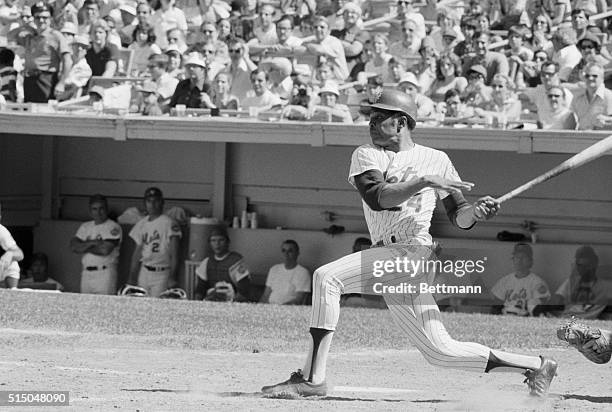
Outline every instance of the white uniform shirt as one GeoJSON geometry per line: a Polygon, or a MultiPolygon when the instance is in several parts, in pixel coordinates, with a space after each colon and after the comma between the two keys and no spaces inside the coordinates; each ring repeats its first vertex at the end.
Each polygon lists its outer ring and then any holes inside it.
{"type": "Polygon", "coordinates": [[[296,298],[297,292],[303,292],[307,293],[311,291],[311,286],[312,280],[309,271],[301,265],[297,265],[294,269],[288,269],[281,263],[271,267],[266,280],[266,286],[270,288],[271,292],[269,298],[269,303],[274,304],[284,304],[296,298]]]}
{"type": "Polygon", "coordinates": [[[549,289],[545,281],[535,274],[530,272],[526,277],[518,278],[515,273],[508,274],[497,281],[491,290],[492,294],[504,302],[504,308],[506,313],[514,313],[520,315],[527,315],[535,306],[544,302],[550,297],[549,289]]]}
{"type": "MultiPolygon", "coordinates": [[[[7,228],[0,224],[0,246],[6,251],[17,248],[17,244],[10,233],[7,228]]],[[[13,261],[7,268],[7,269],[0,273],[0,282],[4,281],[5,278],[10,277],[17,279],[21,278],[20,277],[20,270],[19,266],[17,262],[13,261]]]]}
{"type": "MultiPolygon", "coordinates": [[[[122,237],[122,230],[119,224],[111,219],[108,219],[97,226],[94,221],[89,221],[82,224],[77,231],[75,236],[82,241],[98,240],[121,241],[122,237]]],[[[119,245],[117,245],[109,255],[105,256],[96,255],[91,253],[84,253],[82,259],[82,267],[93,266],[108,266],[117,264],[119,256],[119,245]]]]}
{"type": "MultiPolygon", "coordinates": [[[[460,181],[460,178],[447,155],[441,151],[416,144],[412,149],[395,153],[370,144],[366,144],[359,147],[353,152],[348,180],[355,187],[354,177],[370,170],[377,170],[381,172],[388,183],[393,183],[407,181],[417,177],[428,175],[438,175],[450,180],[460,181]]],[[[430,245],[432,241],[429,229],[436,204],[436,196],[441,199],[449,196],[446,191],[425,188],[392,210],[374,211],[363,201],[364,213],[373,244],[382,241],[388,244],[393,235],[397,242],[430,245]]]]}
{"type": "Polygon", "coordinates": [[[140,220],[132,229],[129,234],[138,246],[142,246],[142,256],[141,260],[142,264],[155,267],[170,267],[170,239],[174,236],[181,237],[180,226],[172,219],[165,215],[161,215],[151,222],[148,216],[140,220]]]}

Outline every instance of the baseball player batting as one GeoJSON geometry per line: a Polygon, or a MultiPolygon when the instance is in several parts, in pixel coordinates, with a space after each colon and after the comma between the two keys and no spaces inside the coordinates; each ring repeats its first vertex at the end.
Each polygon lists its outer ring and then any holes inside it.
{"type": "MultiPolygon", "coordinates": [[[[462,182],[446,153],[413,143],[411,135],[416,123],[416,107],[411,97],[399,91],[384,91],[372,106],[369,127],[372,144],[361,145],[353,152],[348,180],[360,193],[367,225],[376,247],[352,254],[316,269],[313,278],[312,314],[310,326],[311,344],[304,367],[279,384],[263,387],[262,392],[273,395],[291,393],[303,396],[325,396],[328,391],[326,380],[326,365],[331,343],[338,321],[341,295],[353,293],[377,294],[369,285],[375,275],[375,262],[390,261],[402,256],[412,256],[433,245],[429,229],[437,197],[441,199],[453,224],[462,229],[470,229],[479,221],[493,217],[499,209],[499,203],[489,195],[479,199],[473,204],[468,204],[460,191],[472,189],[473,183],[462,182]]],[[[525,375],[531,395],[542,396],[546,394],[557,369],[557,364],[553,359],[503,352],[477,343],[457,341],[451,338],[441,321],[440,313],[431,292],[416,293],[388,293],[382,294],[394,319],[429,363],[440,367],[461,369],[476,372],[513,372],[525,375]]],[[[396,274],[389,277],[401,281],[405,275],[413,282],[420,280],[431,281],[431,274],[422,271],[414,274],[396,274]]]]}

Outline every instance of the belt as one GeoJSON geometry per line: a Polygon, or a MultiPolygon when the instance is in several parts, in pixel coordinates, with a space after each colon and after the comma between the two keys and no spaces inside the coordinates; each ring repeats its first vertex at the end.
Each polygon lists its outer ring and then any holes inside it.
{"type": "Polygon", "coordinates": [[[54,71],[47,71],[35,69],[31,70],[26,70],[24,76],[27,77],[34,77],[38,76],[42,74],[55,74],[58,72],[54,71]]]}
{"type": "Polygon", "coordinates": [[[166,270],[170,268],[168,267],[156,267],[145,265],[144,264],[144,268],[150,271],[157,272],[165,271],[166,270]]]}
{"type": "Polygon", "coordinates": [[[86,269],[84,270],[89,271],[93,271],[104,270],[108,267],[106,266],[88,266],[84,268],[86,269]]]}

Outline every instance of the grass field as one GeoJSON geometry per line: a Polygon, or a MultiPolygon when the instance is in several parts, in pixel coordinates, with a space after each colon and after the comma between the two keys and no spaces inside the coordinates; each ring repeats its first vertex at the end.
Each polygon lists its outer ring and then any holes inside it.
{"type": "MultiPolygon", "coordinates": [[[[71,392],[71,407],[57,410],[265,410],[529,410],[612,410],[612,365],[594,365],[556,339],[554,332],[560,320],[540,318],[531,319],[484,315],[442,314],[450,335],[459,340],[477,341],[492,347],[556,357],[560,364],[559,376],[553,383],[551,396],[545,400],[530,399],[521,376],[512,374],[471,374],[461,371],[434,368],[425,362],[395,325],[386,310],[343,308],[330,355],[328,379],[335,388],[328,397],[314,400],[265,399],[258,391],[262,385],[286,379],[289,373],[302,365],[307,346],[309,307],[282,307],[267,305],[215,303],[69,294],[32,293],[0,290],[0,346],[0,390],[66,390],[71,392]]],[[[612,328],[612,322],[595,322],[599,327],[612,328]]]]}

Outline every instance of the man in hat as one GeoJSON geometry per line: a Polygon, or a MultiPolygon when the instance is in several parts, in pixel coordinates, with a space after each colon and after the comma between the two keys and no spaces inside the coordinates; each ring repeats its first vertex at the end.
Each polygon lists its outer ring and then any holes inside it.
{"type": "Polygon", "coordinates": [[[326,366],[332,340],[339,320],[341,295],[355,293],[383,296],[395,321],[429,363],[435,365],[480,373],[497,372],[512,372],[525,375],[532,395],[544,396],[556,372],[557,363],[550,358],[515,354],[489,348],[481,344],[454,340],[445,329],[437,305],[429,288],[435,274],[424,265],[417,270],[403,269],[393,262],[400,261],[408,265],[433,259],[433,243],[429,229],[437,199],[442,200],[449,218],[453,225],[461,229],[470,229],[479,222],[496,216],[500,203],[488,195],[469,204],[460,191],[472,189],[473,183],[462,181],[446,153],[414,143],[412,133],[416,125],[416,108],[410,96],[397,90],[385,90],[372,106],[369,129],[372,142],[359,147],[353,152],[348,180],[361,195],[364,213],[373,243],[379,246],[348,255],[317,269],[313,277],[312,315],[310,322],[310,346],[304,368],[293,373],[289,379],[276,385],[264,386],[262,392],[273,395],[327,396],[328,390],[326,379],[326,366]]]}
{"type": "Polygon", "coordinates": [[[145,116],[161,116],[163,113],[158,101],[160,97],[157,90],[157,86],[155,82],[150,80],[145,80],[142,86],[137,89],[141,93],[139,104],[138,113],[139,113],[145,116]]]}
{"type": "Polygon", "coordinates": [[[582,55],[582,59],[580,61],[570,72],[567,78],[567,83],[577,83],[582,81],[582,73],[587,63],[592,62],[596,62],[605,67],[610,62],[600,54],[602,50],[600,38],[596,35],[588,31],[577,43],[577,47],[580,51],[582,55]]]}
{"type": "Polygon", "coordinates": [[[177,104],[182,104],[189,108],[208,108],[213,105],[208,94],[210,89],[210,85],[207,80],[207,64],[203,57],[198,52],[193,52],[188,55],[185,62],[186,79],[179,82],[170,100],[169,107],[175,108],[177,104]]]}
{"type": "Polygon", "coordinates": [[[280,57],[275,57],[261,61],[259,67],[263,70],[269,73],[270,83],[270,89],[272,93],[277,94],[284,102],[288,101],[293,90],[293,82],[290,76],[292,72],[292,65],[288,58],[280,57]]]}
{"type": "Polygon", "coordinates": [[[24,102],[44,103],[53,98],[56,94],[60,94],[64,91],[66,78],[72,66],[71,51],[69,44],[61,33],[51,27],[52,8],[45,3],[39,2],[30,7],[35,20],[35,28],[26,25],[26,29],[18,32],[15,41],[25,48],[24,86],[24,102]]]}
{"type": "Polygon", "coordinates": [[[72,53],[73,65],[71,68],[65,81],[65,92],[56,97],[61,101],[80,96],[82,88],[86,85],[92,76],[92,71],[86,59],[86,53],[90,46],[90,40],[88,35],[77,35],[72,42],[72,53]]]}
{"type": "Polygon", "coordinates": [[[319,90],[320,104],[313,107],[314,115],[323,115],[323,121],[339,122],[346,123],[353,123],[352,117],[349,108],[345,104],[341,104],[337,102],[340,95],[339,88],[336,82],[329,80],[323,84],[323,85],[319,90]]]}
{"type": "Polygon", "coordinates": [[[104,88],[101,86],[97,85],[90,88],[89,87],[88,93],[89,97],[88,104],[94,107],[95,103],[103,103],[105,92],[104,88]]]}
{"type": "Polygon", "coordinates": [[[245,301],[249,299],[250,295],[250,272],[244,261],[243,257],[239,253],[229,250],[230,240],[225,227],[216,227],[211,230],[209,237],[209,244],[213,253],[213,256],[205,258],[202,262],[196,269],[197,281],[195,295],[196,300],[232,300],[245,301]],[[227,294],[222,291],[228,287],[232,287],[232,291],[227,294]]]}
{"type": "Polygon", "coordinates": [[[70,21],[66,21],[62,26],[60,30],[60,31],[65,38],[68,43],[68,44],[72,44],[73,41],[75,37],[78,33],[76,24],[70,21]]]}
{"type": "Polygon", "coordinates": [[[492,288],[491,292],[501,305],[503,314],[510,314],[520,316],[527,316],[532,315],[534,308],[548,300],[550,296],[549,288],[544,280],[531,271],[533,264],[533,251],[530,245],[525,243],[519,243],[514,246],[512,257],[512,262],[514,271],[498,280],[492,288]]]}
{"type": "Polygon", "coordinates": [[[181,81],[185,79],[185,74],[184,70],[182,66],[182,53],[178,45],[174,44],[170,44],[164,52],[164,53],[168,58],[167,72],[171,77],[181,81]]]}
{"type": "Polygon", "coordinates": [[[175,287],[178,283],[177,273],[179,254],[179,240],[181,236],[180,226],[171,218],[163,214],[164,199],[161,190],[156,187],[150,187],[144,193],[144,203],[147,215],[136,224],[129,233],[130,238],[135,242],[136,247],[132,256],[128,284],[139,286],[147,290],[149,296],[156,297],[169,288],[175,287]]]}
{"type": "Polygon", "coordinates": [[[417,117],[429,117],[433,115],[435,111],[435,103],[428,97],[421,93],[421,86],[415,74],[411,72],[408,72],[403,75],[398,84],[398,89],[408,94],[412,97],[417,108],[417,117]]]}
{"type": "Polygon", "coordinates": [[[81,224],[75,235],[70,242],[72,252],[81,255],[82,267],[80,289],[80,293],[101,294],[114,294],[117,288],[118,264],[120,243],[122,238],[122,229],[118,223],[108,218],[108,202],[106,196],[96,193],[89,198],[89,213],[92,220],[81,224]]]}

